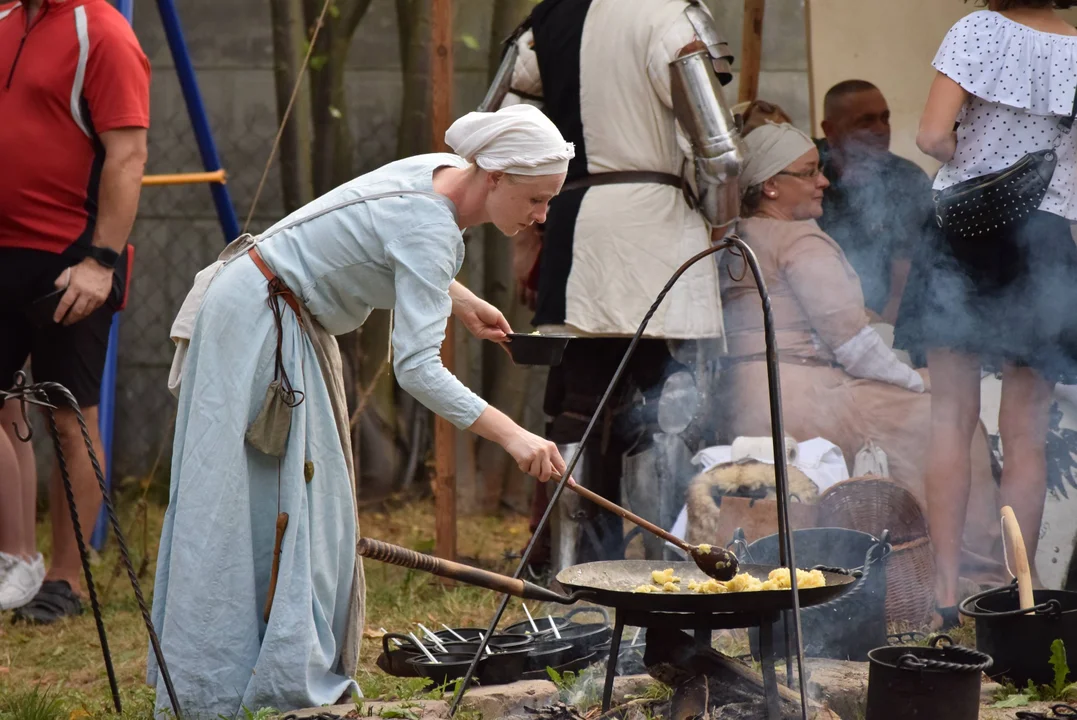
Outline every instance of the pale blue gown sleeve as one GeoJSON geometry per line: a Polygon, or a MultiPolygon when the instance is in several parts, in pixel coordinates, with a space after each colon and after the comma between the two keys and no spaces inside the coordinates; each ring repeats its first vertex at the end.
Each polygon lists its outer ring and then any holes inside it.
{"type": "Polygon", "coordinates": [[[461,429],[469,428],[486,408],[487,403],[468,388],[443,366],[440,357],[440,347],[445,337],[447,320],[451,315],[452,305],[448,290],[459,268],[456,250],[445,236],[445,227],[441,224],[428,224],[412,229],[406,234],[393,239],[386,247],[386,258],[393,272],[396,297],[392,341],[396,379],[402,388],[435,413],[461,429]]]}

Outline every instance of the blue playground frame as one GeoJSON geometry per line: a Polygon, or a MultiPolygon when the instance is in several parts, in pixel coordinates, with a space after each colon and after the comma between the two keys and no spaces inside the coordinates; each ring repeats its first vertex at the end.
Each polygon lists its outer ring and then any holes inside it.
{"type": "MultiPolygon", "coordinates": [[[[183,33],[180,20],[173,0],[157,0],[157,5],[198,145],[204,170],[208,172],[220,170],[221,165],[183,33]]],[[[114,430],[118,340],[120,313],[115,313],[111,325],[99,407],[99,426],[105,455],[104,472],[106,486],[111,490],[113,430],[114,430]]],[[[212,182],[210,187],[217,214],[226,243],[238,237],[240,231],[236,214],[227,186],[222,182],[212,182]]],[[[102,506],[91,539],[91,544],[98,551],[102,550],[107,534],[107,516],[102,506]]],[[[117,8],[130,24],[133,20],[133,0],[115,0],[117,8]]]]}

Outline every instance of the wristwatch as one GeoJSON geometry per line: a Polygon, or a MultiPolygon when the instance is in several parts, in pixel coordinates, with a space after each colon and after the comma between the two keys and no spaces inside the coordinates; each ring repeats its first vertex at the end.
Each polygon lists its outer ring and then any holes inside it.
{"type": "Polygon", "coordinates": [[[108,248],[95,246],[91,246],[87,255],[99,264],[108,269],[115,269],[120,257],[120,254],[108,248]]]}

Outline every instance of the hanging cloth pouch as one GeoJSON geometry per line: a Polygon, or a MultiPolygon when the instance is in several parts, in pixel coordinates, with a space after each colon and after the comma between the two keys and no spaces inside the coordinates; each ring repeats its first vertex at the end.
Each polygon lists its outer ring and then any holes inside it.
{"type": "MultiPolygon", "coordinates": [[[[290,307],[297,303],[287,286],[266,267],[255,247],[250,252],[252,258],[269,280],[269,295],[267,302],[273,313],[277,334],[274,379],[268,386],[262,407],[245,434],[246,440],[251,446],[268,455],[278,458],[284,456],[291,425],[292,409],[303,402],[304,394],[294,389],[284,367],[282,347],[283,341],[283,309],[279,300],[283,299],[290,307]]],[[[296,313],[297,321],[301,317],[296,313]]]]}

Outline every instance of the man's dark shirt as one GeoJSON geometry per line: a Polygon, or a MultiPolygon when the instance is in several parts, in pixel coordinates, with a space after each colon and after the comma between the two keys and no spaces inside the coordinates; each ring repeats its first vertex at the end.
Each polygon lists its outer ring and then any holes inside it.
{"type": "Polygon", "coordinates": [[[910,260],[917,245],[929,238],[935,224],[931,181],[923,170],[912,162],[888,152],[871,161],[876,167],[858,167],[855,180],[839,177],[830,159],[826,140],[816,140],[822,161],[824,174],[831,184],[824,192],[822,216],[818,222],[821,228],[839,244],[860,278],[866,306],[878,313],[882,312],[889,300],[892,262],[896,259],[910,260]]]}

